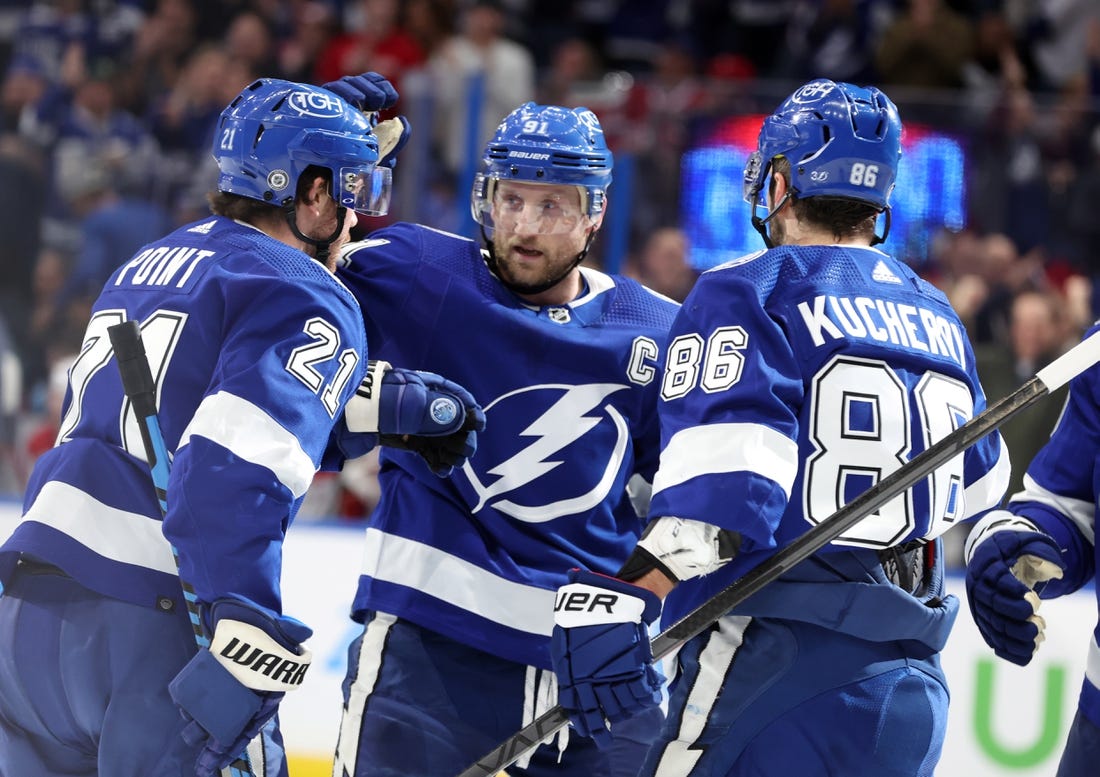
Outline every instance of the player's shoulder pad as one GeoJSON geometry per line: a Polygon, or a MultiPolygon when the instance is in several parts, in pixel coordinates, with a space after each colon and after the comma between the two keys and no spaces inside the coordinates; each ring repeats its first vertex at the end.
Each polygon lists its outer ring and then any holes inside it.
{"type": "Polygon", "coordinates": [[[232,260],[236,268],[260,274],[268,273],[294,284],[305,282],[315,283],[327,289],[343,287],[326,267],[297,248],[290,246],[258,229],[230,221],[228,227],[217,235],[218,240],[211,239],[209,245],[219,245],[234,256],[232,260]]]}
{"type": "Polygon", "coordinates": [[[768,249],[761,249],[761,250],[740,256],[717,265],[703,272],[708,273],[719,272],[741,266],[755,261],[768,254],[768,249]]]}
{"type": "Polygon", "coordinates": [[[439,253],[468,252],[477,250],[476,244],[469,238],[420,224],[405,222],[397,222],[372,232],[364,239],[346,244],[337,255],[337,266],[346,268],[358,261],[378,261],[378,256],[391,256],[400,257],[407,261],[412,258],[426,259],[439,253]]]}
{"type": "Polygon", "coordinates": [[[656,292],[632,278],[619,275],[609,275],[585,268],[585,273],[591,287],[594,278],[604,280],[606,284],[604,310],[605,320],[609,322],[622,322],[637,326],[653,327],[658,330],[667,331],[680,307],[678,302],[656,292]]]}
{"type": "Polygon", "coordinates": [[[750,289],[760,300],[769,297],[777,287],[804,275],[799,258],[784,245],[769,249],[764,249],[735,258],[704,271],[696,282],[692,295],[696,299],[701,295],[695,290],[715,291],[720,295],[727,286],[750,289]]]}

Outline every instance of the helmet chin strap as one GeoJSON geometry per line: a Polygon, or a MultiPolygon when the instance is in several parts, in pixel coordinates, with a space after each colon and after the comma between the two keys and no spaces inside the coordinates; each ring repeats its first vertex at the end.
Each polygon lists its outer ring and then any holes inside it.
{"type": "Polygon", "coordinates": [[[315,250],[314,258],[319,262],[327,266],[331,245],[343,233],[346,211],[342,206],[338,208],[336,219],[336,228],[328,238],[320,239],[307,236],[300,231],[296,219],[296,207],[293,201],[283,206],[284,216],[289,227],[296,238],[310,245],[314,246],[315,250]]]}
{"type": "MultiPolygon", "coordinates": [[[[789,191],[769,214],[762,219],[756,215],[754,207],[751,223],[762,237],[768,250],[776,246],[768,233],[767,226],[768,222],[773,218],[786,203],[791,195],[789,191]]],[[[874,246],[885,242],[889,234],[891,226],[891,209],[887,206],[881,213],[885,216],[883,235],[874,234],[870,245],[874,246]]]]}
{"type": "Polygon", "coordinates": [[[871,245],[874,246],[885,242],[889,234],[891,226],[891,211],[890,207],[886,207],[882,212],[885,217],[884,229],[881,237],[876,234],[872,237],[871,245]]]}
{"type": "Polygon", "coordinates": [[[538,284],[518,284],[507,281],[501,273],[492,240],[488,236],[484,224],[478,224],[488,255],[487,263],[490,270],[507,289],[518,295],[533,295],[542,293],[557,285],[570,275],[574,269],[580,265],[586,257],[597,230],[595,229],[588,235],[584,246],[571,263],[556,277],[551,280],[538,284]]]}
{"type": "MultiPolygon", "coordinates": [[[[772,210],[762,219],[756,215],[756,209],[754,205],[751,218],[751,222],[754,227],[762,237],[768,249],[773,249],[775,245],[768,232],[767,225],[784,206],[792,196],[792,192],[788,190],[772,210]]],[[[755,200],[757,194],[754,190],[753,199],[755,200]]]]}

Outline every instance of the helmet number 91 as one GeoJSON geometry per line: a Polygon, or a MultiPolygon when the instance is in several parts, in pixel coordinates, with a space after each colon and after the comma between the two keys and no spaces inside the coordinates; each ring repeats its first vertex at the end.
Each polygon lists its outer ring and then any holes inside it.
{"type": "Polygon", "coordinates": [[[853,163],[849,178],[849,184],[871,188],[875,187],[879,170],[879,166],[875,164],[853,163]]]}
{"type": "Polygon", "coordinates": [[[549,132],[548,121],[528,120],[523,122],[523,126],[522,130],[523,134],[528,134],[547,135],[549,132]]]}

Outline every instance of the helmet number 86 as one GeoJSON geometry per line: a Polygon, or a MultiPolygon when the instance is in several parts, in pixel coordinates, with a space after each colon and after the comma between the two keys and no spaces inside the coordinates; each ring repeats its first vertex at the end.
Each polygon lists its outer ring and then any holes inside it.
{"type": "Polygon", "coordinates": [[[879,170],[879,166],[874,164],[854,163],[852,166],[849,178],[849,183],[856,186],[875,187],[879,170]]]}

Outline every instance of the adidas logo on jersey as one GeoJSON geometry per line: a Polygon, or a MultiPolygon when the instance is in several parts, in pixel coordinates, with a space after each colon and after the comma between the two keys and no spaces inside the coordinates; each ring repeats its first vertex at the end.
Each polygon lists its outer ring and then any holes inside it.
{"type": "Polygon", "coordinates": [[[872,272],[872,276],[873,280],[884,283],[902,284],[902,281],[886,265],[884,261],[879,260],[872,272]]]}
{"type": "Polygon", "coordinates": [[[216,221],[211,221],[197,225],[188,229],[187,232],[201,234],[208,234],[216,223],[216,221]]]}

